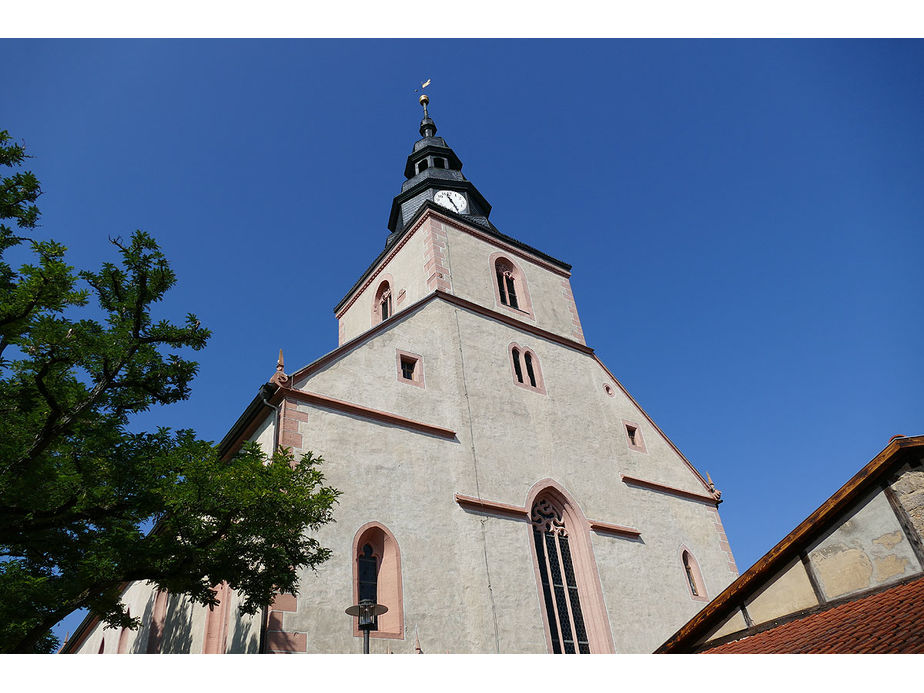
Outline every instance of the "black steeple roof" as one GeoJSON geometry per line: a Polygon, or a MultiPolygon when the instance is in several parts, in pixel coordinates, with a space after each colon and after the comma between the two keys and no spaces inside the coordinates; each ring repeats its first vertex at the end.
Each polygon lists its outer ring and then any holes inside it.
{"type": "Polygon", "coordinates": [[[491,231],[496,231],[488,219],[492,207],[474,186],[462,173],[462,162],[442,137],[436,136],[437,128],[426,109],[430,99],[423,94],[419,99],[425,113],[419,129],[422,138],[413,144],[412,152],[408,157],[404,173],[406,179],[402,185],[401,192],[393,200],[388,225],[390,233],[386,246],[405,229],[421,206],[428,200],[440,204],[440,198],[434,199],[439,191],[453,191],[465,199],[465,208],[461,212],[453,207],[446,207],[449,211],[459,213],[462,218],[471,223],[491,231]]]}

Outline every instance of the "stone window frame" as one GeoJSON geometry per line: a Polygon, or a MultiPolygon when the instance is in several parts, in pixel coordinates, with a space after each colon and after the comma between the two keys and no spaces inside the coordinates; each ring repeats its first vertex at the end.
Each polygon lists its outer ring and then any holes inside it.
{"type": "Polygon", "coordinates": [[[536,393],[547,394],[540,361],[534,350],[512,341],[508,346],[508,353],[513,379],[513,383],[517,386],[536,393]],[[528,375],[526,367],[526,355],[529,353],[533,372],[537,385],[533,386],[528,382],[528,375]],[[520,372],[523,378],[522,382],[518,379],[517,372],[518,359],[523,359],[519,361],[520,372]],[[513,354],[516,350],[517,355],[513,354]]]}
{"type": "MultiPolygon", "coordinates": [[[[370,631],[370,638],[389,639],[405,639],[401,561],[400,548],[392,532],[382,523],[373,520],[359,528],[354,537],[351,556],[353,603],[358,603],[359,593],[359,582],[358,559],[364,546],[369,543],[373,549],[373,555],[377,560],[377,598],[379,603],[388,607],[389,611],[377,618],[377,630],[370,631]]],[[[363,637],[363,632],[358,629],[358,617],[353,617],[353,637],[363,637]]]]}
{"type": "Polygon", "coordinates": [[[500,252],[491,253],[489,260],[491,282],[494,294],[496,307],[521,316],[525,315],[531,318],[535,318],[528,285],[525,275],[520,265],[515,261],[510,253],[500,252]],[[497,280],[498,262],[503,262],[510,266],[509,273],[514,283],[518,306],[515,308],[503,302],[497,280]]]}
{"type": "Polygon", "coordinates": [[[425,388],[424,364],[422,355],[398,349],[396,349],[396,363],[397,367],[396,378],[398,382],[423,388],[425,388]],[[402,361],[406,359],[413,360],[415,365],[414,370],[414,378],[409,380],[403,376],[402,361]]]}
{"type": "Polygon", "coordinates": [[[623,419],[622,421],[626,437],[626,441],[629,448],[631,450],[647,454],[647,449],[644,437],[642,433],[641,426],[635,422],[623,419]],[[630,435],[630,428],[632,432],[630,435]],[[633,444],[633,437],[635,442],[633,444]]]}

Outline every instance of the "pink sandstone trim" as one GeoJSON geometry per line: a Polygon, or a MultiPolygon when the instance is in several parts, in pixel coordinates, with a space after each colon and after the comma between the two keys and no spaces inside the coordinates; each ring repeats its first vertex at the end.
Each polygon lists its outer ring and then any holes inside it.
{"type": "Polygon", "coordinates": [[[706,502],[714,505],[719,502],[714,496],[695,493],[669,486],[625,475],[621,475],[621,480],[628,485],[636,486],[666,493],[683,498],[706,502]]]}
{"type": "Polygon", "coordinates": [[[466,226],[455,220],[443,216],[434,210],[428,210],[424,216],[433,216],[437,218],[445,225],[477,238],[506,252],[537,265],[560,276],[570,277],[571,273],[542,259],[481,231],[473,227],[466,226]]]}
{"type": "Polygon", "coordinates": [[[389,263],[406,244],[429,217],[426,213],[415,224],[396,245],[394,249],[388,254],[374,271],[370,275],[360,288],[356,289],[348,302],[335,315],[338,319],[346,313],[356,301],[375,280],[389,263]]]}
{"type": "MultiPolygon", "coordinates": [[[[413,420],[390,413],[301,390],[285,390],[285,397],[294,399],[331,410],[344,412],[361,416],[365,418],[445,438],[455,438],[456,433],[452,430],[413,420]]],[[[278,391],[274,398],[279,396],[278,391]]]]}
{"type": "Polygon", "coordinates": [[[429,290],[436,290],[451,291],[451,272],[448,266],[448,236],[442,224],[436,219],[428,219],[426,234],[424,238],[424,273],[427,278],[426,283],[429,290]]]}
{"type": "Polygon", "coordinates": [[[528,519],[528,512],[526,508],[467,496],[456,493],[455,498],[456,502],[464,508],[471,510],[486,512],[493,514],[503,515],[518,519],[528,519]]]}
{"type": "Polygon", "coordinates": [[[307,636],[305,633],[276,631],[267,631],[266,635],[267,643],[266,649],[269,653],[276,654],[282,654],[307,653],[307,636]]]}
{"type": "Polygon", "coordinates": [[[512,341],[508,346],[508,357],[510,361],[513,384],[517,386],[532,392],[537,392],[541,394],[547,394],[542,376],[541,367],[538,357],[533,350],[522,346],[512,341]],[[525,363],[525,356],[528,352],[531,356],[534,375],[536,382],[536,387],[531,386],[528,381],[528,375],[525,363]],[[515,363],[515,359],[513,353],[514,348],[518,350],[520,359],[520,366],[522,375],[524,382],[520,383],[516,376],[515,363]]]}
{"type": "MultiPolygon", "coordinates": [[[[535,484],[528,493],[525,506],[531,509],[539,495],[550,496],[563,508],[563,519],[568,530],[572,554],[572,562],[591,653],[615,653],[615,649],[590,536],[590,524],[578,505],[559,483],[551,479],[545,479],[535,484]]],[[[537,594],[545,628],[548,652],[553,652],[549,625],[544,600],[538,563],[534,559],[533,564],[536,578],[537,594]]],[[[534,542],[533,534],[530,530],[530,543],[534,542]]]]}
{"type": "MultiPolygon", "coordinates": [[[[403,580],[401,566],[400,547],[392,532],[381,523],[374,521],[364,524],[354,535],[352,554],[353,578],[353,603],[357,604],[359,600],[358,573],[358,557],[362,545],[369,543],[373,546],[373,554],[379,561],[379,568],[377,584],[377,596],[378,602],[388,607],[389,611],[381,616],[378,622],[379,630],[370,632],[370,638],[389,639],[404,639],[403,580]]],[[[362,632],[358,628],[358,619],[353,617],[353,636],[362,638],[362,632]]]]}
{"type": "Polygon", "coordinates": [[[164,624],[166,619],[167,602],[168,594],[166,590],[155,589],[151,621],[146,650],[148,654],[156,654],[160,653],[162,645],[164,624]]]}
{"type": "Polygon", "coordinates": [[[297,599],[295,595],[291,593],[280,593],[276,595],[270,608],[275,611],[286,612],[293,612],[297,611],[297,599]]]}
{"type": "MultiPolygon", "coordinates": [[[[125,627],[123,627],[120,632],[117,648],[117,654],[128,654],[128,643],[131,632],[131,630],[125,627]]],[[[127,609],[127,616],[131,617],[130,609],[127,609]]]]}
{"type": "Polygon", "coordinates": [[[575,340],[582,343],[586,343],[570,282],[568,278],[561,279],[562,293],[565,299],[572,317],[572,328],[571,333],[575,340]]]}
{"type": "Polygon", "coordinates": [[[374,326],[383,322],[379,308],[379,301],[383,286],[387,284],[387,290],[391,298],[391,314],[389,318],[396,312],[396,290],[393,276],[389,273],[383,272],[379,277],[376,285],[376,289],[371,306],[371,321],[370,325],[374,326]]]}
{"type": "Polygon", "coordinates": [[[644,436],[643,436],[640,425],[638,423],[624,419],[622,419],[627,444],[629,449],[637,451],[641,453],[647,453],[644,436]],[[629,429],[631,426],[635,431],[635,441],[634,445],[629,435],[629,429]]]}
{"type": "Polygon", "coordinates": [[[641,536],[641,531],[628,527],[597,521],[589,520],[590,529],[598,533],[605,534],[609,534],[631,538],[637,538],[641,536]]]}
{"type": "MultiPolygon", "coordinates": [[[[502,503],[463,495],[456,492],[454,497],[457,503],[465,509],[522,520],[529,519],[529,513],[525,507],[502,503]]],[[[609,534],[634,538],[641,536],[641,531],[632,528],[600,521],[590,520],[589,525],[590,529],[600,534],[609,534]]]]}
{"type": "Polygon", "coordinates": [[[421,355],[396,349],[396,357],[397,369],[396,378],[398,382],[423,388],[425,388],[425,384],[423,358],[421,355]],[[402,357],[415,360],[414,373],[414,379],[410,380],[403,377],[402,364],[402,357]]]}
{"type": "Polygon", "coordinates": [[[703,485],[706,490],[711,494],[713,493],[713,488],[666,435],[647,413],[609,370],[591,348],[589,352],[612,381],[637,409],[662,438],[674,451],[683,462],[687,465],[690,470],[703,485]]]}
{"type": "Polygon", "coordinates": [[[740,575],[735,560],[717,508],[715,507],[709,509],[714,517],[714,525],[719,538],[720,547],[726,556],[728,567],[735,576],[740,575]]]}
{"type": "Polygon", "coordinates": [[[506,252],[526,260],[563,277],[571,277],[569,272],[491,236],[442,215],[431,209],[426,211],[410,230],[406,233],[393,250],[370,275],[360,288],[355,290],[351,298],[336,315],[338,319],[347,311],[358,298],[373,282],[378,275],[388,264],[417,231],[422,226],[432,219],[436,220],[445,225],[477,238],[506,252]]]}
{"type": "Polygon", "coordinates": [[[489,269],[491,281],[494,290],[495,308],[499,311],[506,311],[515,315],[524,316],[535,319],[529,292],[528,283],[523,269],[511,258],[509,253],[503,252],[495,252],[489,256],[489,269]],[[514,308],[502,302],[496,275],[497,271],[496,264],[500,260],[507,261],[513,268],[514,285],[517,293],[519,308],[514,308]]]}
{"type": "Polygon", "coordinates": [[[221,602],[215,607],[206,607],[206,620],[202,653],[207,654],[224,654],[226,650],[227,624],[230,598],[230,588],[227,582],[223,582],[212,589],[216,592],[216,597],[221,602]]]}

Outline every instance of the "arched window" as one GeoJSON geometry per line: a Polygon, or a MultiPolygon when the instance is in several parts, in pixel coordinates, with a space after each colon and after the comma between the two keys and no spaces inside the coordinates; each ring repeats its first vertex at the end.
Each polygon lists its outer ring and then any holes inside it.
{"type": "Polygon", "coordinates": [[[155,594],[149,633],[147,649],[147,654],[157,654],[161,652],[163,637],[163,632],[166,615],[167,601],[168,594],[166,590],[157,590],[155,594]]]}
{"type": "MultiPolygon", "coordinates": [[[[123,627],[120,632],[120,634],[117,649],[117,654],[124,654],[128,652],[128,647],[131,630],[129,628],[123,627]]],[[[127,612],[129,618],[131,617],[131,613],[129,609],[127,612]]]]}
{"type": "Polygon", "coordinates": [[[565,489],[552,479],[546,479],[534,485],[527,497],[525,506],[530,509],[530,526],[539,600],[546,631],[549,651],[555,653],[611,653],[615,651],[590,537],[590,524],[565,489]]]}
{"type": "Polygon", "coordinates": [[[691,597],[698,600],[707,600],[707,597],[702,575],[696,560],[688,550],[683,549],[681,555],[681,559],[688,588],[689,588],[691,597]]]}
{"type": "Polygon", "coordinates": [[[538,359],[533,351],[514,343],[510,345],[510,357],[516,384],[525,388],[543,393],[546,392],[542,378],[538,359]]]}
{"type": "Polygon", "coordinates": [[[557,654],[590,653],[590,646],[584,621],[579,590],[575,574],[568,529],[564,520],[562,508],[550,496],[540,496],[533,504],[531,512],[534,546],[539,569],[542,589],[553,652],[557,654]]]}
{"type": "Polygon", "coordinates": [[[228,606],[230,595],[230,588],[225,581],[213,588],[220,603],[216,606],[207,608],[203,650],[203,654],[223,654],[226,650],[225,644],[227,624],[228,606]]]}
{"type": "MultiPolygon", "coordinates": [[[[377,617],[375,627],[371,633],[371,637],[386,638],[404,638],[404,628],[400,554],[397,542],[389,530],[382,524],[374,522],[363,526],[356,534],[353,548],[354,604],[364,599],[371,599],[387,607],[389,611],[377,617]]],[[[361,636],[356,619],[354,617],[354,635],[361,636]]]]}
{"type": "Polygon", "coordinates": [[[393,314],[392,303],[392,295],[391,286],[387,280],[381,283],[375,295],[374,302],[374,315],[376,324],[388,319],[393,314]]]}
{"type": "Polygon", "coordinates": [[[528,290],[523,272],[513,260],[500,253],[493,253],[491,257],[491,263],[496,304],[532,316],[532,310],[528,290]]]}
{"type": "Polygon", "coordinates": [[[511,263],[507,260],[503,258],[499,258],[495,263],[495,274],[501,303],[512,308],[519,308],[519,304],[516,289],[516,271],[511,263]]]}

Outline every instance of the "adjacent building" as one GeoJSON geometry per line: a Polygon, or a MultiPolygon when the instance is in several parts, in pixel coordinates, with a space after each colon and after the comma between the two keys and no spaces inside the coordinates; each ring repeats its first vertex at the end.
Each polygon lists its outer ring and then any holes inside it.
{"type": "Polygon", "coordinates": [[[657,650],[666,653],[924,653],[924,436],[910,437],[896,436],[888,446],[806,519],[657,650]]]}

